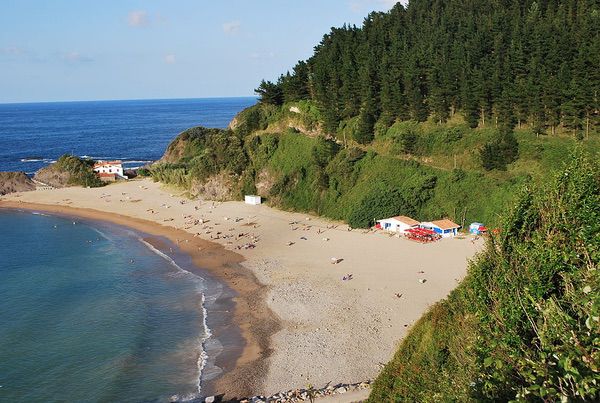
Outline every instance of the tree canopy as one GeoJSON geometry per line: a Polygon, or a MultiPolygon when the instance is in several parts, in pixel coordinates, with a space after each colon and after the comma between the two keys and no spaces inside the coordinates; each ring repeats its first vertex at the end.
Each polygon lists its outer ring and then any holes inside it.
{"type": "Polygon", "coordinates": [[[389,125],[396,119],[422,121],[430,117],[442,123],[457,111],[462,112],[471,127],[492,123],[500,126],[531,125],[537,133],[554,132],[559,125],[575,133],[586,135],[600,125],[600,2],[592,0],[414,0],[406,7],[398,3],[387,13],[373,12],[365,19],[362,27],[346,26],[332,29],[315,48],[314,55],[306,61],[300,61],[291,72],[281,76],[275,84],[263,81],[257,90],[263,102],[272,103],[310,99],[319,105],[326,130],[334,133],[342,119],[360,116],[357,141],[368,142],[375,122],[380,120],[389,125]]]}

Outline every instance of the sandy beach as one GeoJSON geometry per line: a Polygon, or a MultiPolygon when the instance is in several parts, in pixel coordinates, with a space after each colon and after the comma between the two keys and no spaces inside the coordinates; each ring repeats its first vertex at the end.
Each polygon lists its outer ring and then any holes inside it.
{"type": "Polygon", "coordinates": [[[17,193],[0,197],[0,207],[36,209],[109,221],[132,227],[150,234],[165,236],[192,255],[195,263],[226,283],[238,293],[234,317],[247,343],[233,368],[224,368],[225,374],[217,384],[218,391],[232,397],[253,394],[270,394],[295,388],[361,381],[374,378],[394,353],[399,342],[410,327],[430,305],[445,297],[466,274],[467,262],[482,246],[482,241],[474,242],[469,239],[445,239],[434,244],[422,245],[378,231],[349,230],[347,225],[329,221],[306,214],[279,211],[265,205],[253,206],[238,202],[221,203],[186,199],[179,190],[164,188],[148,179],[117,183],[101,188],[68,188],[17,193]]]}

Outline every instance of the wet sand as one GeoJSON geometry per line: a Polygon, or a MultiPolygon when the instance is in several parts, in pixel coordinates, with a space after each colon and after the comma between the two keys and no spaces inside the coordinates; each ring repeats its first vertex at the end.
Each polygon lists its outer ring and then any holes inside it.
{"type": "MultiPolygon", "coordinates": [[[[265,304],[266,287],[258,282],[255,276],[249,271],[239,265],[245,259],[235,252],[227,250],[220,245],[200,239],[184,231],[136,218],[89,209],[32,203],[0,201],[0,208],[44,212],[61,216],[78,218],[95,221],[104,221],[131,228],[137,231],[154,236],[143,239],[161,251],[165,249],[157,237],[165,237],[191,257],[198,275],[205,277],[207,272],[217,280],[222,282],[235,291],[232,319],[231,323],[214,323],[218,318],[207,318],[214,337],[223,343],[225,348],[215,361],[215,365],[224,371],[214,382],[209,383],[202,393],[208,395],[216,394],[223,395],[227,398],[245,397],[262,388],[262,382],[266,375],[267,367],[266,360],[270,354],[269,342],[271,335],[280,328],[277,318],[265,304]],[[235,335],[241,331],[242,343],[235,335]]],[[[228,306],[227,301],[221,301],[224,307],[228,306]]]]}

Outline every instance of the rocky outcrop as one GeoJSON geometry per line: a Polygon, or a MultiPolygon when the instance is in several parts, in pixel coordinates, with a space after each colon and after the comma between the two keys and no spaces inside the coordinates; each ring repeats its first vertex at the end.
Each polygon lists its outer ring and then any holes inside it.
{"type": "Polygon", "coordinates": [[[228,129],[233,130],[234,130],[238,127],[240,123],[238,117],[239,114],[238,114],[231,120],[228,126],[228,129]]]}
{"type": "Polygon", "coordinates": [[[49,185],[53,187],[60,188],[69,186],[71,178],[71,174],[67,171],[58,168],[53,164],[42,168],[35,173],[34,179],[38,181],[49,185]]]}
{"type": "Polygon", "coordinates": [[[191,186],[190,191],[193,195],[199,196],[205,200],[222,201],[235,200],[236,196],[232,190],[237,188],[236,184],[237,180],[229,174],[225,172],[222,172],[209,178],[203,182],[194,181],[191,186]]]}
{"type": "Polygon", "coordinates": [[[185,151],[187,139],[183,139],[181,135],[177,136],[168,146],[160,160],[156,161],[155,164],[166,163],[177,163],[183,156],[185,151]]]}
{"type": "Polygon", "coordinates": [[[277,180],[276,176],[270,173],[268,169],[262,169],[257,176],[255,185],[257,190],[257,194],[263,197],[269,197],[271,190],[275,184],[277,180]]]}
{"type": "MultiPolygon", "coordinates": [[[[259,395],[237,400],[241,403],[266,403],[270,402],[285,403],[292,403],[319,400],[323,398],[329,398],[349,393],[349,394],[364,391],[365,399],[371,387],[371,381],[369,380],[364,382],[345,384],[329,385],[323,388],[318,389],[311,387],[307,389],[295,389],[284,392],[277,393],[270,396],[265,396],[259,395]]],[[[216,396],[210,396],[203,399],[204,403],[211,403],[219,401],[216,396]]],[[[357,401],[350,397],[342,401],[357,401]]],[[[363,400],[363,397],[357,400],[363,400]]],[[[341,401],[341,399],[335,401],[341,401]]]]}
{"type": "Polygon", "coordinates": [[[36,186],[34,182],[23,172],[0,172],[0,195],[4,195],[10,193],[35,190],[36,186]]]}

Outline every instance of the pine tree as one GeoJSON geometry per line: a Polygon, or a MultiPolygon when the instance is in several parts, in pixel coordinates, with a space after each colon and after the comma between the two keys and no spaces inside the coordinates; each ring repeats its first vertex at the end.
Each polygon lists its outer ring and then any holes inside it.
{"type": "Polygon", "coordinates": [[[281,105],[283,102],[283,91],[281,85],[273,83],[269,81],[262,80],[259,86],[255,91],[256,94],[259,95],[261,103],[276,105],[281,105]]]}

